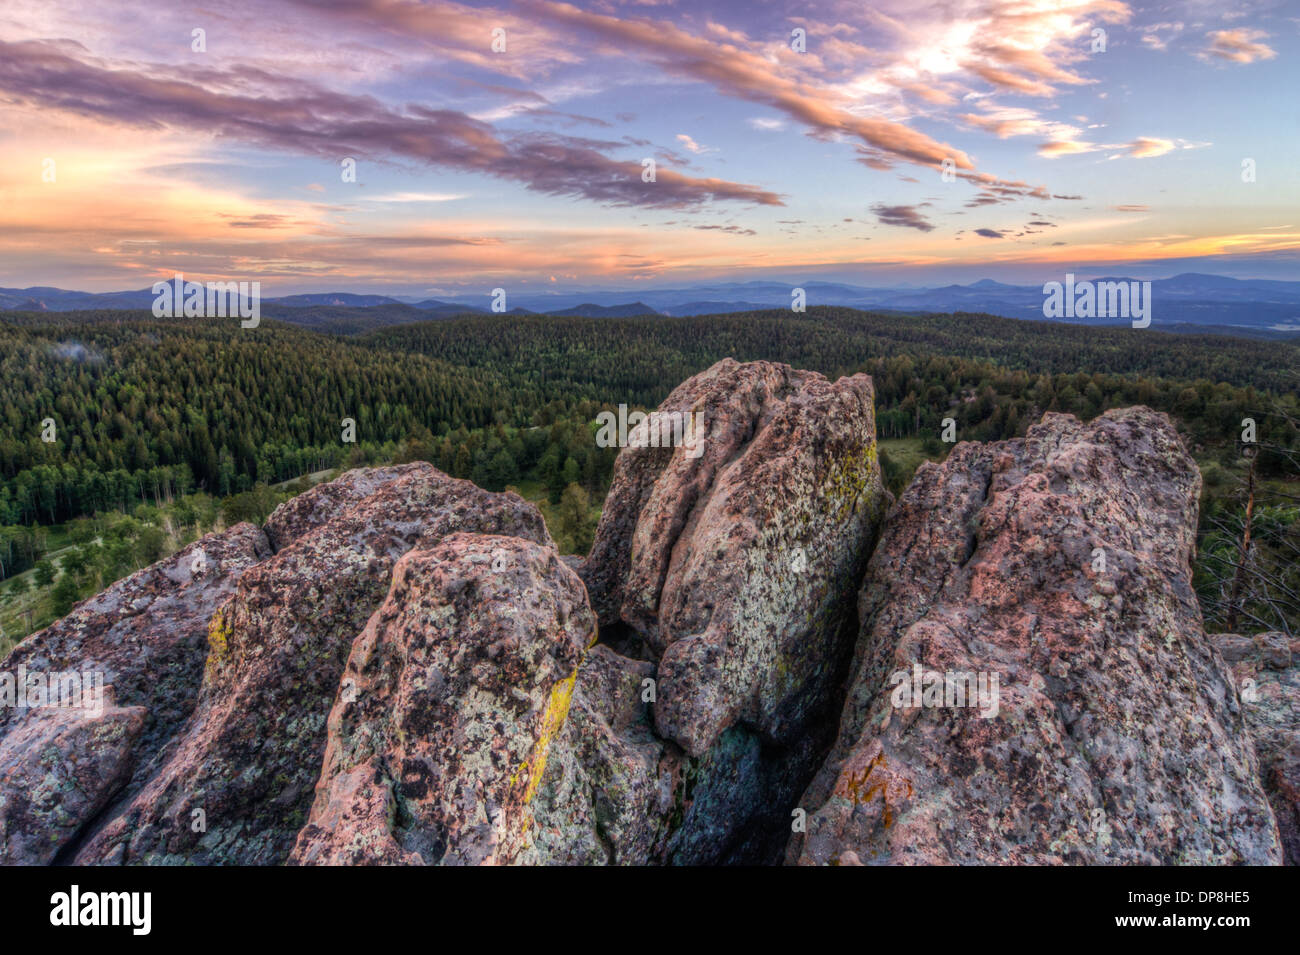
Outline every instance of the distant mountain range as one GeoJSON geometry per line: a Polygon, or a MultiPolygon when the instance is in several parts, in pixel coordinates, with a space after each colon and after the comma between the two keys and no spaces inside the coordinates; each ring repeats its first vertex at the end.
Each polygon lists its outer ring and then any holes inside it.
{"type": "MultiPolygon", "coordinates": [[[[1196,272],[1152,281],[1153,325],[1209,327],[1222,331],[1300,333],[1300,281],[1244,280],[1196,272]]],[[[753,281],[634,291],[587,291],[575,293],[519,293],[509,295],[510,313],[614,318],[643,315],[684,316],[741,312],[790,307],[792,284],[753,281]]],[[[986,279],[970,284],[927,288],[859,286],[827,282],[804,282],[806,304],[914,312],[976,312],[1026,319],[1043,319],[1044,294],[1041,286],[1017,286],[986,279]]],[[[490,295],[456,301],[329,291],[262,299],[264,315],[324,330],[347,333],[385,325],[403,324],[469,313],[489,313],[490,295]]],[[[149,309],[155,297],[150,289],[93,294],[48,287],[0,288],[0,310],[149,309]]],[[[1127,278],[1086,276],[1096,282],[1132,280],[1127,278]]],[[[1105,320],[1084,319],[1074,321],[1100,323],[1105,320]]]]}

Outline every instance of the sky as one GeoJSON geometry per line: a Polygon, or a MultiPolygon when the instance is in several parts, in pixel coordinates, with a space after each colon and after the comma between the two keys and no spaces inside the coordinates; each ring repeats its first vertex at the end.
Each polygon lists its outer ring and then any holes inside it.
{"type": "Polygon", "coordinates": [[[233,0],[212,4],[6,0],[0,6],[0,287],[48,286],[95,291],[143,288],[179,272],[191,279],[262,281],[264,294],[349,290],[464,299],[500,287],[525,291],[674,286],[709,281],[845,281],[876,286],[999,280],[1036,285],[1070,272],[1158,277],[1188,271],[1300,281],[1300,1],[1125,3],[1118,0],[896,0],[841,2],[617,0],[468,4],[398,0],[233,0]]]}

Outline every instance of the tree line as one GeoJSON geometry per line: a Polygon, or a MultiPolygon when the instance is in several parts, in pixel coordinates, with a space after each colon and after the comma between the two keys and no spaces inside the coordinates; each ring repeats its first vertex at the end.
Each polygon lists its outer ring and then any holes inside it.
{"type": "MultiPolygon", "coordinates": [[[[271,498],[261,490],[321,469],[420,459],[493,490],[531,480],[546,488],[548,502],[572,517],[574,541],[586,537],[575,487],[592,502],[603,499],[617,450],[595,447],[593,419],[620,404],[652,409],[679,383],[724,357],[780,361],[834,376],[866,371],[875,381],[878,432],[882,438],[921,438],[933,457],[943,453],[937,437],[950,417],[960,440],[995,440],[1019,435],[1046,411],[1070,412],[1086,419],[1112,407],[1142,403],[1173,415],[1200,461],[1214,461],[1226,474],[1239,472],[1242,419],[1256,419],[1261,451],[1253,464],[1262,482],[1292,479],[1300,435],[1294,373],[1300,348],[1294,343],[1022,321],[977,315],[907,316],[818,307],[801,314],[775,310],[737,315],[626,319],[481,315],[380,329],[358,337],[335,337],[265,319],[257,330],[218,320],[157,320],[146,312],[6,313],[0,335],[0,578],[28,569],[43,551],[40,528],[106,512],[165,508],[198,492],[223,500],[234,515],[260,513],[271,498]],[[355,442],[344,440],[351,419],[355,442]]],[[[1221,522],[1241,498],[1233,481],[1224,480],[1206,509],[1221,522]]],[[[1282,507],[1259,539],[1288,539],[1294,508],[1282,507]]],[[[1226,554],[1220,529],[1207,551],[1226,554]]]]}

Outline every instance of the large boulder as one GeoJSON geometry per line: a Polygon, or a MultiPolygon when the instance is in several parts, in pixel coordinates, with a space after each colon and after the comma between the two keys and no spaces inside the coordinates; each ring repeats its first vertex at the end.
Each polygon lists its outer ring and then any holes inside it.
{"type": "Polygon", "coordinates": [[[834,708],[855,631],[852,599],[886,505],[877,458],[871,379],[862,374],[830,382],[821,375],[767,362],[740,363],[727,359],[683,383],[632,433],[617,460],[609,494],[583,574],[609,644],[655,663],[654,727],[692,761],[682,772],[703,795],[729,776],[736,791],[726,799],[693,799],[696,815],[683,814],[689,823],[718,829],[699,846],[703,859],[734,841],[736,832],[755,829],[757,812],[776,818],[788,810],[828,739],[819,732],[834,708]],[[653,439],[688,414],[697,427],[681,429],[695,441],[671,447],[653,439]],[[703,809],[712,804],[727,816],[713,819],[703,809]]]}
{"type": "Polygon", "coordinates": [[[1190,579],[1201,477],[1167,418],[1143,407],[1109,412],[1086,426],[1067,415],[1049,414],[1022,439],[992,444],[957,444],[943,465],[924,464],[890,516],[860,596],[861,635],[837,742],[801,804],[808,812],[806,835],[795,831],[788,858],[807,864],[940,863],[1276,863],[1281,855],[1275,821],[1262,791],[1232,680],[1206,638],[1190,579]]]}
{"type": "MultiPolygon", "coordinates": [[[[76,674],[90,692],[75,713],[53,714],[48,707],[0,705],[0,743],[7,755],[6,784],[25,778],[39,793],[39,799],[14,790],[6,802],[9,833],[17,832],[16,805],[23,804],[28,824],[48,826],[40,840],[42,853],[60,852],[112,798],[131,792],[141,781],[138,773],[173,736],[195,708],[207,652],[208,623],[215,609],[230,597],[243,574],[271,553],[265,536],[252,524],[243,523],[200,539],[164,559],[117,582],[99,594],[78,604],[67,616],[24,640],[0,664],[0,687],[76,674]],[[48,761],[48,754],[65,750],[76,763],[62,771],[48,761]],[[14,774],[21,765],[29,773],[44,765],[53,774],[43,781],[14,774]],[[99,743],[106,747],[101,754],[91,752],[99,743]],[[104,708],[102,715],[87,711],[104,708]]],[[[0,848],[0,862],[17,861],[21,856],[6,856],[0,848]]]]}
{"type": "Polygon", "coordinates": [[[766,362],[740,363],[727,359],[680,385],[658,409],[659,415],[698,414],[703,421],[698,448],[627,447],[618,457],[611,489],[584,572],[601,624],[629,626],[658,660],[658,690],[654,713],[659,732],[698,757],[730,727],[743,721],[774,742],[793,743],[829,689],[844,647],[844,595],[856,586],[885,503],[876,454],[872,384],[865,374],[830,382],[818,374],[766,362]]]}
{"type": "MultiPolygon", "coordinates": [[[[352,643],[388,591],[393,564],[408,550],[430,548],[450,533],[465,531],[520,536],[548,546],[551,542],[539,512],[515,494],[492,494],[421,463],[387,469],[384,482],[358,502],[351,493],[338,497],[340,510],[326,520],[271,518],[271,526],[295,526],[301,534],[243,576],[231,598],[213,614],[208,629],[208,653],[197,707],[181,732],[150,768],[148,783],[81,847],[75,858],[82,863],[132,863],[271,864],[284,862],[309,811],[325,745],[326,723],[352,643]]],[[[307,493],[325,501],[335,499],[327,485],[307,493]]]]}
{"type": "Polygon", "coordinates": [[[389,593],[353,646],[341,692],[330,715],[328,744],[310,818],[298,837],[291,861],[306,864],[503,864],[513,861],[532,838],[531,804],[548,761],[548,753],[568,714],[579,663],[598,632],[580,578],[560,561],[554,548],[511,537],[455,534],[429,550],[411,551],[397,563],[389,593]]]}
{"type": "Polygon", "coordinates": [[[1211,639],[1233,671],[1246,720],[1259,759],[1261,779],[1277,820],[1287,865],[1300,865],[1300,641],[1280,632],[1267,632],[1248,637],[1232,634],[1213,635],[1211,639]]]}

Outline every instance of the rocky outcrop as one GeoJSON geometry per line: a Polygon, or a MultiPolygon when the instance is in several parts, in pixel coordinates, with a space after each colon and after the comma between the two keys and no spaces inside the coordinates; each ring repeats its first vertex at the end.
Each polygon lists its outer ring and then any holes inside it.
{"type": "Polygon", "coordinates": [[[725,730],[743,720],[774,742],[789,743],[800,737],[810,711],[826,695],[843,648],[843,597],[858,581],[885,503],[877,463],[871,382],[864,374],[832,383],[819,375],[765,362],[741,364],[727,359],[680,385],[658,409],[659,415],[696,414],[702,417],[701,445],[693,454],[682,448],[630,447],[620,454],[584,578],[603,625],[627,625],[659,661],[658,695],[654,710],[658,729],[693,755],[703,755],[725,730]]]}
{"type": "Polygon", "coordinates": [[[1048,415],[1020,441],[957,445],[942,465],[923,465],[891,516],[860,595],[861,637],[836,745],[800,804],[808,811],[806,833],[795,833],[787,858],[807,864],[936,863],[1276,863],[1280,857],[1277,829],[1259,783],[1234,684],[1205,634],[1189,578],[1200,484],[1198,471],[1165,416],[1140,408],[1109,412],[1086,426],[1069,416],[1048,415]],[[957,689],[995,688],[996,695],[964,701],[957,689]]]}
{"type": "Polygon", "coordinates": [[[559,557],[537,510],[514,494],[492,494],[422,464],[352,471],[282,504],[262,530],[239,524],[123,581],[19,646],[0,666],[0,698],[26,671],[102,673],[105,691],[96,708],[0,705],[0,863],[399,864],[1036,863],[1273,863],[1296,858],[1300,830],[1297,647],[1279,635],[1206,637],[1189,579],[1200,477],[1167,418],[1142,408],[1110,412],[1088,424],[1051,414],[1017,441],[957,445],[942,465],[923,465],[885,523],[869,378],[827,379],[773,363],[724,361],[679,386],[620,454],[592,552],[585,560],[559,557]],[[687,445],[649,440],[649,428],[690,416],[687,445]]]}
{"type": "Polygon", "coordinates": [[[1300,865],[1300,641],[1279,632],[1265,632],[1251,638],[1233,634],[1214,635],[1211,639],[1233,671],[1247,724],[1260,764],[1260,777],[1278,823],[1286,865],[1300,865]]]}
{"type": "Polygon", "coordinates": [[[292,861],[309,864],[504,864],[514,860],[533,836],[531,807],[553,743],[568,715],[579,663],[598,632],[581,580],[559,560],[554,548],[511,537],[453,534],[431,549],[410,552],[397,563],[387,597],[352,647],[341,692],[329,717],[329,738],[311,817],[298,837],[292,861]]]}
{"type": "Polygon", "coordinates": [[[14,761],[5,772],[6,814],[20,810],[25,823],[9,822],[9,833],[31,826],[45,827],[40,847],[45,854],[57,852],[115,796],[140,784],[131,773],[147,764],[187,719],[195,707],[207,652],[208,622],[216,608],[230,596],[244,573],[271,553],[264,534],[251,524],[244,523],[200,539],[171,556],[120,581],[75,607],[67,616],[20,643],[0,665],[0,684],[55,678],[72,673],[117,701],[117,707],[95,716],[88,705],[56,711],[48,707],[0,706],[0,746],[14,761]],[[24,749],[39,748],[35,756],[23,756],[24,749]]]}
{"type": "Polygon", "coordinates": [[[244,575],[232,597],[213,614],[208,628],[208,656],[198,703],[184,729],[150,769],[148,783],[77,851],[78,863],[277,863],[285,860],[308,813],[324,750],[327,719],[353,642],[388,591],[393,563],[407,551],[428,548],[457,530],[512,535],[551,544],[537,509],[512,494],[493,494],[448,477],[425,463],[389,469],[380,483],[345,475],[348,492],[341,495],[325,485],[313,490],[292,519],[274,518],[267,523],[302,534],[244,575]],[[340,501],[341,510],[321,523],[331,501],[340,501]],[[377,488],[357,502],[357,488],[377,488]]]}
{"type": "MultiPolygon", "coordinates": [[[[682,859],[715,861],[764,815],[787,811],[804,778],[813,771],[818,750],[830,741],[823,729],[854,635],[851,600],[886,504],[876,454],[872,386],[864,374],[830,382],[820,375],[766,362],[740,363],[727,359],[682,384],[631,435],[617,462],[609,494],[583,574],[609,643],[655,664],[652,715],[656,733],[684,756],[675,793],[682,859]],[[696,429],[682,428],[696,442],[665,448],[653,435],[689,415],[696,429]]],[[[602,773],[589,757],[587,773],[602,773]]]]}
{"type": "MultiPolygon", "coordinates": [[[[725,362],[681,386],[659,411],[699,414],[703,425],[693,447],[633,448],[621,456],[593,557],[589,586],[609,586],[622,596],[618,618],[606,620],[606,637],[645,660],[622,655],[608,644],[593,648],[576,674],[551,666],[521,667],[507,707],[501,686],[484,684],[474,647],[500,645],[511,633],[514,652],[536,655],[562,635],[549,608],[557,599],[571,622],[585,619],[586,593],[571,593],[569,568],[547,551],[544,576],[535,567],[523,575],[512,598],[483,567],[492,539],[468,538],[405,558],[388,599],[354,647],[348,673],[357,673],[357,701],[337,701],[316,804],[292,856],[299,862],[707,862],[771,858],[773,833],[784,832],[790,804],[816,767],[814,716],[824,717],[853,634],[850,595],[861,571],[883,503],[875,454],[870,383],[864,376],[835,383],[782,366],[725,362]],[[448,580],[480,597],[473,619],[428,610],[449,605],[448,580]],[[621,549],[623,576],[601,574],[598,555],[621,549]],[[440,706],[428,703],[427,668],[436,669],[440,706]],[[515,758],[539,747],[547,754],[524,772],[515,758]],[[622,512],[626,499],[644,499],[634,520],[622,512]],[[445,659],[449,645],[463,648],[453,664],[445,659]],[[645,586],[659,587],[653,600],[640,593],[645,586]],[[414,719],[421,734],[401,732],[414,719]]],[[[521,561],[507,553],[502,572],[521,561]]]]}

